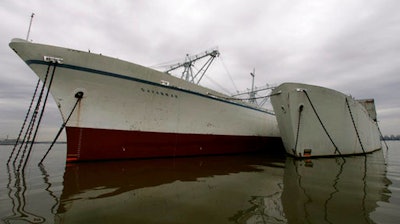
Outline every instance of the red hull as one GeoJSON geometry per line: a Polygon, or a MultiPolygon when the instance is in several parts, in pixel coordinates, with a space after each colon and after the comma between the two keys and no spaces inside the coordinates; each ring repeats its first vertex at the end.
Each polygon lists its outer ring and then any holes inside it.
{"type": "Polygon", "coordinates": [[[85,128],[71,127],[67,127],[67,162],[94,160],[103,160],[124,159],[141,158],[164,157],[190,156],[199,155],[229,154],[249,152],[264,150],[268,151],[283,150],[281,139],[277,137],[214,135],[194,134],[159,133],[151,132],[128,131],[85,128]]]}

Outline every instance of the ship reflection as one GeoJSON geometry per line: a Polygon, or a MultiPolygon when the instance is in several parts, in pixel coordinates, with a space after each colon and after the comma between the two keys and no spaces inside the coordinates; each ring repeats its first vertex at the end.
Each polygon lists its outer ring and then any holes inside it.
{"type": "Polygon", "coordinates": [[[141,160],[112,162],[68,164],[64,176],[64,187],[55,219],[56,223],[169,223],[340,223],[371,223],[370,213],[376,209],[378,201],[388,201],[387,188],[390,182],[386,177],[386,169],[382,150],[366,156],[304,160],[296,160],[292,158],[272,157],[253,155],[201,157],[185,158],[141,160]]]}
{"type": "Polygon", "coordinates": [[[365,156],[346,157],[345,159],[339,158],[325,158],[309,160],[296,160],[292,158],[287,158],[285,166],[285,171],[283,183],[282,203],[286,217],[289,223],[371,223],[369,215],[377,206],[377,201],[388,201],[389,196],[384,195],[388,192],[387,186],[391,183],[385,176],[386,168],[382,150],[365,156]]]}
{"type": "Polygon", "coordinates": [[[245,210],[249,204],[256,206],[261,202],[253,196],[271,194],[282,191],[282,181],[284,161],[284,157],[268,159],[263,155],[238,155],[236,156],[222,156],[164,159],[72,164],[67,166],[64,177],[64,188],[61,198],[61,203],[57,213],[56,222],[67,223],[101,222],[105,220],[112,220],[117,223],[205,223],[227,223],[239,210],[245,210]]]}
{"type": "Polygon", "coordinates": [[[26,191],[27,193],[27,186],[25,174],[25,169],[20,169],[16,165],[12,164],[7,164],[8,181],[7,188],[8,191],[7,194],[11,202],[11,210],[12,214],[1,219],[6,223],[36,223],[36,224],[45,222],[46,219],[42,216],[35,214],[28,209],[27,202],[26,191]]]}

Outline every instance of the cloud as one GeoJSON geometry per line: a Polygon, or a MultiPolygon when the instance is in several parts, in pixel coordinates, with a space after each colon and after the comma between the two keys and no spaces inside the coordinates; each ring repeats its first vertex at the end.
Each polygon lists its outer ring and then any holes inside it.
{"type": "MultiPolygon", "coordinates": [[[[31,0],[23,2],[7,0],[0,2],[0,13],[5,18],[0,23],[2,33],[0,40],[1,74],[0,107],[0,138],[8,133],[12,135],[19,130],[10,126],[10,120],[20,120],[23,109],[29,100],[37,79],[25,64],[9,49],[8,44],[12,37],[25,38],[29,23],[30,13],[35,12],[30,38],[36,42],[95,52],[148,66],[154,65],[164,62],[182,60],[186,53],[194,54],[218,45],[223,63],[217,61],[211,69],[212,79],[219,83],[224,83],[231,93],[235,92],[235,86],[240,90],[249,88],[251,83],[249,73],[256,68],[256,85],[275,84],[290,81],[326,86],[360,98],[376,98],[378,117],[383,118],[381,130],[385,133],[400,133],[398,117],[400,104],[396,98],[399,94],[400,78],[398,74],[400,55],[400,13],[400,2],[395,0],[347,1],[196,1],[71,1],[64,2],[31,0]],[[231,79],[236,82],[233,86],[231,79]]],[[[213,85],[211,81],[204,79],[205,84],[213,85]]]]}

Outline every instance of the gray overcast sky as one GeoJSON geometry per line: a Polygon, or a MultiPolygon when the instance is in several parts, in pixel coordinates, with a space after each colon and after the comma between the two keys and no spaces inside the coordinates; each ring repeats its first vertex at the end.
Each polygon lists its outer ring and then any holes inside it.
{"type": "MultiPolygon", "coordinates": [[[[186,53],[193,54],[218,46],[221,53],[221,59],[213,65],[214,71],[218,71],[218,66],[227,68],[239,91],[250,87],[251,83],[249,72],[256,68],[256,85],[277,84],[284,82],[301,82],[329,87],[358,98],[375,98],[380,126],[383,134],[400,134],[400,44],[400,0],[354,0],[276,1],[268,0],[252,1],[213,0],[185,1],[178,0],[104,1],[41,1],[37,0],[25,1],[4,0],[0,1],[0,28],[1,32],[0,39],[0,138],[16,136],[26,112],[37,79],[35,75],[7,45],[13,37],[26,38],[31,12],[35,15],[29,39],[36,42],[95,52],[148,66],[179,59],[183,60],[186,53]]],[[[41,137],[51,139],[57,131],[61,123],[61,118],[53,101],[47,107],[41,137]]],[[[217,82],[234,93],[235,89],[226,71],[216,74],[208,73],[217,82]]]]}

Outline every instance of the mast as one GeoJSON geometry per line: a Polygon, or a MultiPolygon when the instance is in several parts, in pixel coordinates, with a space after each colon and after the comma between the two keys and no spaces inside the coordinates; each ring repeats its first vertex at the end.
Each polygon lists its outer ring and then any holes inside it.
{"type": "Polygon", "coordinates": [[[250,74],[252,77],[252,85],[251,90],[249,94],[250,100],[249,98],[249,102],[255,103],[253,102],[255,102],[255,98],[256,92],[254,90],[254,86],[255,72],[255,68],[253,68],[253,72],[250,73],[250,74]]]}
{"type": "Polygon", "coordinates": [[[30,33],[32,23],[34,15],[36,14],[32,13],[31,15],[30,22],[27,34],[26,39],[26,41],[28,41],[30,33]]]}

